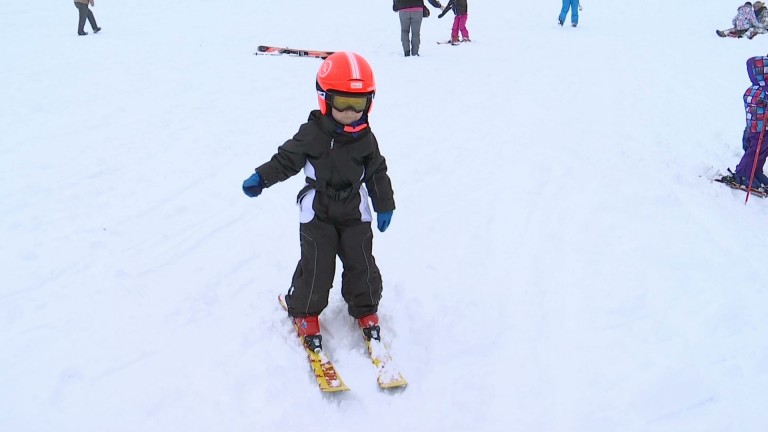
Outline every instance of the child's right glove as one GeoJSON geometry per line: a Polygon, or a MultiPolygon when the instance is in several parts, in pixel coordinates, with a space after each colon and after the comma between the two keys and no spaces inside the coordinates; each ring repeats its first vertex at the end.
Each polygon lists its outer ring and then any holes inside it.
{"type": "Polygon", "coordinates": [[[438,18],[442,18],[447,12],[447,11],[451,9],[444,9],[442,13],[438,15],[438,18]]]}
{"type": "Polygon", "coordinates": [[[261,193],[264,188],[263,182],[258,172],[256,172],[243,182],[242,190],[245,194],[250,197],[257,197],[261,193]]]}

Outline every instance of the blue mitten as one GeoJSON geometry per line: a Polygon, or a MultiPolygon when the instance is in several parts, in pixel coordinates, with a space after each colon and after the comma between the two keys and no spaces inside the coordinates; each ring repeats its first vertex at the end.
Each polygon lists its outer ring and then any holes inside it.
{"type": "Polygon", "coordinates": [[[257,171],[243,182],[243,191],[247,196],[252,197],[257,197],[261,193],[264,188],[264,185],[260,176],[257,171]]]}
{"type": "Polygon", "coordinates": [[[393,211],[386,212],[381,212],[377,213],[377,227],[380,232],[384,232],[388,227],[390,225],[393,214],[393,211]]]}

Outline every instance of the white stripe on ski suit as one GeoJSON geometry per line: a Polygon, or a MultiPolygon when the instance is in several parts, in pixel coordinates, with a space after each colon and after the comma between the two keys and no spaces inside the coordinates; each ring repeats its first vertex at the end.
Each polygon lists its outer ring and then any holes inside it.
{"type": "MultiPolygon", "coordinates": [[[[300,223],[308,223],[314,218],[315,214],[313,208],[313,204],[316,194],[315,190],[311,189],[300,198],[298,205],[300,208],[300,223]]],[[[372,215],[369,204],[369,197],[365,185],[361,185],[359,190],[360,198],[359,210],[361,215],[361,222],[372,222],[372,215]]],[[[306,161],[304,169],[305,176],[316,180],[315,167],[308,161],[306,161]]],[[[363,172],[360,179],[362,180],[365,173],[363,172]]]]}

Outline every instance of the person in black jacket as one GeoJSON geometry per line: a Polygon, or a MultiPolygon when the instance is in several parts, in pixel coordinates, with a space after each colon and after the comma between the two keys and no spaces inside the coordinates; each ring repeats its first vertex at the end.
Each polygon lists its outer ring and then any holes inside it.
{"type": "Polygon", "coordinates": [[[326,306],[334,277],[337,254],[344,266],[341,283],[341,293],[348,306],[349,315],[357,319],[366,337],[380,340],[377,311],[382,291],[382,278],[372,253],[372,238],[370,200],[377,215],[376,224],[379,231],[384,232],[390,224],[395,206],[391,181],[387,174],[387,164],[379,149],[378,143],[368,124],[368,116],[375,93],[375,82],[371,67],[362,56],[351,52],[337,52],[328,57],[319,68],[316,84],[320,109],[311,112],[308,121],[302,125],[294,137],[280,146],[271,160],[259,166],[243,184],[243,192],[250,197],[256,197],[264,190],[304,170],[307,182],[296,197],[300,210],[300,237],[301,257],[293,276],[291,286],[285,299],[289,315],[293,318],[306,346],[313,351],[321,348],[319,316],[326,306]]]}
{"type": "Polygon", "coordinates": [[[449,1],[442,13],[437,18],[442,18],[449,10],[453,10],[455,16],[453,26],[452,25],[450,44],[456,44],[460,42],[472,42],[469,38],[469,33],[466,27],[466,23],[468,18],[468,9],[467,0],[449,0],[449,1]],[[459,32],[462,36],[462,41],[459,40],[459,32]]]}
{"type": "MultiPolygon", "coordinates": [[[[399,12],[399,16],[401,27],[401,41],[405,56],[418,56],[420,43],[420,30],[422,19],[429,16],[429,10],[424,4],[423,0],[393,0],[393,11],[399,12]]],[[[431,5],[436,8],[442,9],[441,3],[436,0],[428,0],[431,5]]]]}

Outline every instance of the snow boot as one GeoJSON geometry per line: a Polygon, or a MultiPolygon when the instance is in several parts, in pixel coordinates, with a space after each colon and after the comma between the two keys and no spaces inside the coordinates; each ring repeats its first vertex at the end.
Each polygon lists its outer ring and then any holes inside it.
{"type": "Polygon", "coordinates": [[[407,57],[411,56],[411,51],[409,50],[405,50],[404,52],[404,56],[407,57]]]}
{"type": "Polygon", "coordinates": [[[366,339],[369,340],[375,340],[380,341],[380,334],[379,319],[376,313],[374,313],[358,319],[358,323],[362,330],[366,339]]]}
{"type": "Polygon", "coordinates": [[[561,27],[563,26],[564,22],[563,20],[558,19],[558,22],[561,27]]]}
{"type": "Polygon", "coordinates": [[[93,33],[94,31],[94,35],[95,34],[99,33],[101,30],[101,28],[100,27],[96,27],[98,28],[94,29],[93,33]]]}

